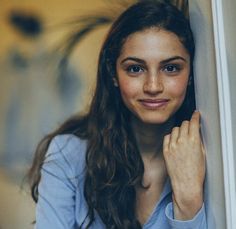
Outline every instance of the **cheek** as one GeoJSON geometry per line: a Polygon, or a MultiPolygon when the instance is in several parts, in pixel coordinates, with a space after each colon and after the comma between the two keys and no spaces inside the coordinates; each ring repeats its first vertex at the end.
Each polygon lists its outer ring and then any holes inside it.
{"type": "Polygon", "coordinates": [[[125,84],[120,84],[120,92],[123,99],[123,101],[127,101],[135,97],[137,92],[136,93],[136,88],[132,85],[127,83],[125,84]]]}
{"type": "Polygon", "coordinates": [[[128,98],[135,97],[140,91],[140,86],[139,82],[135,80],[124,79],[121,77],[118,82],[119,83],[119,87],[122,97],[127,97],[125,98],[130,97],[128,98]]]}
{"type": "Polygon", "coordinates": [[[185,96],[188,82],[188,78],[186,77],[187,78],[182,78],[174,80],[171,80],[168,82],[168,86],[169,90],[174,97],[181,97],[181,98],[185,96]]]}

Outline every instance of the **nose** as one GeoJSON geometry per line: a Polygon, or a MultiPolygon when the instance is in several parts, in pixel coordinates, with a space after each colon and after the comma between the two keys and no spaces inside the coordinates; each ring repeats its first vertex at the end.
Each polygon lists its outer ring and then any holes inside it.
{"type": "Polygon", "coordinates": [[[144,83],[143,88],[144,92],[149,94],[154,95],[160,93],[164,90],[164,86],[161,78],[160,75],[156,74],[149,74],[151,75],[147,75],[147,77],[144,83]]]}

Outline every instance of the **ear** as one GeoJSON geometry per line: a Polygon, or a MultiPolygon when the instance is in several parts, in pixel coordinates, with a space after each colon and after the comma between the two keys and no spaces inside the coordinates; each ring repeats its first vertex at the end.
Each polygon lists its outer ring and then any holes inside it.
{"type": "Polygon", "coordinates": [[[112,81],[113,79],[113,84],[115,87],[119,87],[118,81],[117,80],[114,76],[113,78],[112,81]]]}

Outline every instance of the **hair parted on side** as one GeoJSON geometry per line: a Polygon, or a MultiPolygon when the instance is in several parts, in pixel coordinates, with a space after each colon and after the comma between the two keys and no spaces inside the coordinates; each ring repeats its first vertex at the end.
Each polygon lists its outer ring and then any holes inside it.
{"type": "MultiPolygon", "coordinates": [[[[33,164],[29,173],[33,198],[37,201],[37,189],[40,179],[40,170],[49,144],[53,137],[59,134],[71,133],[81,138],[86,138],[88,143],[86,154],[86,171],[84,191],[84,195],[88,205],[88,217],[79,228],[89,228],[92,224],[95,218],[95,211],[98,213],[106,227],[110,229],[142,229],[141,225],[137,219],[135,212],[135,203],[136,199],[135,186],[142,185],[142,181],[144,170],[144,166],[135,139],[131,130],[130,121],[130,112],[125,106],[120,95],[119,88],[114,86],[113,79],[116,75],[116,61],[120,54],[123,45],[130,34],[150,28],[156,27],[176,34],[183,45],[189,53],[192,67],[194,55],[194,41],[190,26],[188,21],[185,17],[177,8],[170,4],[162,1],[147,0],[136,3],[123,12],[113,24],[104,42],[99,56],[96,87],[89,111],[84,117],[75,117],[67,121],[56,131],[44,138],[37,149],[33,164]]],[[[180,109],[176,114],[178,124],[179,123],[189,118],[195,108],[194,86],[191,69],[191,82],[188,87],[185,99],[180,109]]]]}

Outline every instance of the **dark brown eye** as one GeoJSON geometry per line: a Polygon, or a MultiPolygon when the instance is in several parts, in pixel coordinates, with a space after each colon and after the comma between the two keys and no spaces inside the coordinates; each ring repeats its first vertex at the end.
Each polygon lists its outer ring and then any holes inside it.
{"type": "Polygon", "coordinates": [[[168,73],[174,73],[180,71],[180,66],[179,66],[175,64],[171,64],[164,66],[163,71],[164,71],[168,73]]]}
{"type": "Polygon", "coordinates": [[[133,73],[139,73],[143,71],[143,68],[141,66],[137,65],[132,65],[128,67],[127,70],[128,72],[133,73]]]}

